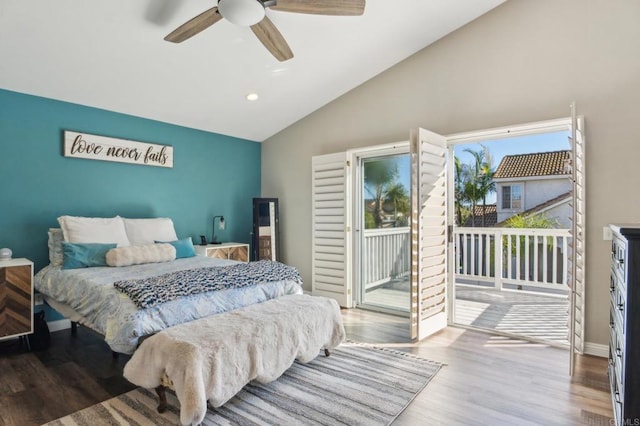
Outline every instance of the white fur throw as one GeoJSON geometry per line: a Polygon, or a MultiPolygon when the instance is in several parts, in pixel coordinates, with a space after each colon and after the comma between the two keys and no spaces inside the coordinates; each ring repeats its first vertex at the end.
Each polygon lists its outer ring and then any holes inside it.
{"type": "Polygon", "coordinates": [[[148,388],[155,388],[161,384],[161,379],[165,373],[172,382],[181,406],[180,420],[184,425],[201,423],[207,412],[207,399],[215,407],[221,406],[253,379],[265,384],[280,377],[293,363],[295,359],[305,363],[314,359],[322,348],[333,349],[344,340],[345,334],[339,306],[335,300],[323,297],[304,295],[288,295],[257,304],[169,328],[145,340],[124,367],[124,377],[136,385],[148,388]]]}
{"type": "Polygon", "coordinates": [[[149,263],[154,263],[171,261],[176,258],[176,250],[173,245],[161,243],[162,244],[152,244],[136,246],[117,247],[108,251],[106,255],[106,263],[110,266],[125,266],[149,263]]]}

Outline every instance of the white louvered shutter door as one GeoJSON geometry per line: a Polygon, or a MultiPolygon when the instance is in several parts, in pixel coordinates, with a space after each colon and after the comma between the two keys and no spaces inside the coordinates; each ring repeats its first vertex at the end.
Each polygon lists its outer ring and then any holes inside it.
{"type": "Polygon", "coordinates": [[[442,136],[423,129],[416,129],[411,131],[411,201],[412,205],[411,228],[411,254],[412,260],[411,275],[411,338],[419,340],[447,326],[447,293],[448,289],[447,262],[447,179],[446,168],[447,156],[446,139],[442,136]]]}
{"type": "Polygon", "coordinates": [[[584,352],[584,345],[585,269],[585,171],[585,151],[584,118],[576,116],[575,104],[571,103],[572,118],[571,131],[571,149],[572,153],[571,162],[573,186],[572,201],[573,210],[570,249],[569,282],[571,286],[570,321],[570,337],[571,355],[570,370],[573,375],[575,363],[574,356],[584,352]]]}
{"type": "Polygon", "coordinates": [[[312,157],[312,166],[312,290],[313,294],[333,298],[343,307],[351,307],[350,253],[348,249],[351,246],[347,220],[349,216],[349,174],[347,162],[347,152],[312,157]]]}

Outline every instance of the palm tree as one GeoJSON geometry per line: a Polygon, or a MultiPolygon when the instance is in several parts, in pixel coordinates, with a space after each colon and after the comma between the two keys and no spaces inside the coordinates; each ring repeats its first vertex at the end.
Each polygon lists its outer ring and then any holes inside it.
{"type": "Polygon", "coordinates": [[[475,151],[469,148],[463,150],[474,157],[474,162],[467,166],[466,171],[466,177],[463,190],[464,190],[465,198],[470,202],[471,218],[471,222],[472,226],[475,226],[476,209],[477,202],[482,198],[479,196],[480,190],[479,186],[480,176],[480,169],[482,162],[482,158],[483,156],[482,151],[475,151]]]}
{"type": "Polygon", "coordinates": [[[466,182],[465,183],[466,175],[466,168],[457,156],[454,159],[454,192],[456,217],[456,221],[458,226],[462,226],[463,222],[463,206],[466,200],[465,188],[466,182]]]}
{"type": "Polygon", "coordinates": [[[480,192],[483,204],[482,227],[485,227],[485,217],[486,199],[488,195],[496,191],[496,184],[493,179],[496,170],[493,167],[493,160],[490,152],[487,147],[483,145],[482,147],[483,151],[484,161],[481,165],[480,172],[480,192]]]}
{"type": "Polygon", "coordinates": [[[389,190],[395,185],[398,175],[398,170],[397,165],[393,159],[387,158],[383,159],[377,159],[365,162],[364,167],[364,173],[365,189],[373,197],[373,216],[376,229],[382,227],[382,223],[384,218],[384,203],[387,197],[389,190]]]}
{"type": "Polygon", "coordinates": [[[398,215],[400,212],[405,220],[408,217],[410,209],[409,198],[407,191],[402,183],[396,183],[387,189],[385,198],[384,202],[392,204],[394,208],[394,218],[397,223],[398,219],[398,215]]]}
{"type": "Polygon", "coordinates": [[[397,222],[401,214],[405,219],[409,217],[410,209],[409,196],[407,190],[402,183],[398,182],[397,179],[399,174],[396,160],[392,158],[384,158],[365,162],[364,167],[365,190],[370,194],[373,199],[373,212],[372,216],[375,227],[381,227],[385,216],[385,205],[392,204],[394,211],[394,218],[397,222]]]}
{"type": "Polygon", "coordinates": [[[464,150],[473,156],[474,160],[467,170],[468,175],[463,187],[466,200],[470,200],[471,206],[471,210],[472,226],[475,226],[476,205],[481,199],[483,203],[482,225],[484,228],[485,222],[484,209],[486,205],[486,197],[497,189],[493,178],[495,171],[493,168],[491,155],[488,149],[485,145],[481,145],[481,149],[477,151],[468,148],[464,150]]]}

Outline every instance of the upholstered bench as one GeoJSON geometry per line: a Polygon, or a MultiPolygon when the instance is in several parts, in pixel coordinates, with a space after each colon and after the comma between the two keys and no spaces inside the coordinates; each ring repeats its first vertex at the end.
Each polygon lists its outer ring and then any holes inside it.
{"type": "Polygon", "coordinates": [[[329,351],[338,345],[346,338],[339,307],[334,299],[305,295],[288,295],[243,308],[172,327],[150,337],[141,344],[124,368],[124,376],[134,384],[147,388],[156,388],[160,399],[159,411],[167,407],[164,386],[168,385],[174,389],[181,406],[180,419],[183,424],[198,424],[203,420],[207,410],[207,400],[214,407],[221,406],[253,379],[265,384],[278,378],[297,360],[304,363],[311,361],[324,349],[328,357],[329,351]]]}

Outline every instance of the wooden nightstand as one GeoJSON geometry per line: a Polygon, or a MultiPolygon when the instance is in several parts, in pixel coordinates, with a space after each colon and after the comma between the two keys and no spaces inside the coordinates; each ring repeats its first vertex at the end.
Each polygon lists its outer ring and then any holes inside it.
{"type": "Polygon", "coordinates": [[[23,258],[18,259],[0,260],[0,298],[3,302],[0,306],[0,340],[24,336],[33,333],[33,264],[30,260],[23,258]]]}
{"type": "Polygon", "coordinates": [[[229,243],[215,244],[210,244],[205,246],[199,245],[194,246],[196,251],[196,254],[202,256],[207,256],[213,258],[227,259],[240,261],[244,262],[248,262],[249,245],[247,244],[230,242],[229,243]]]}

